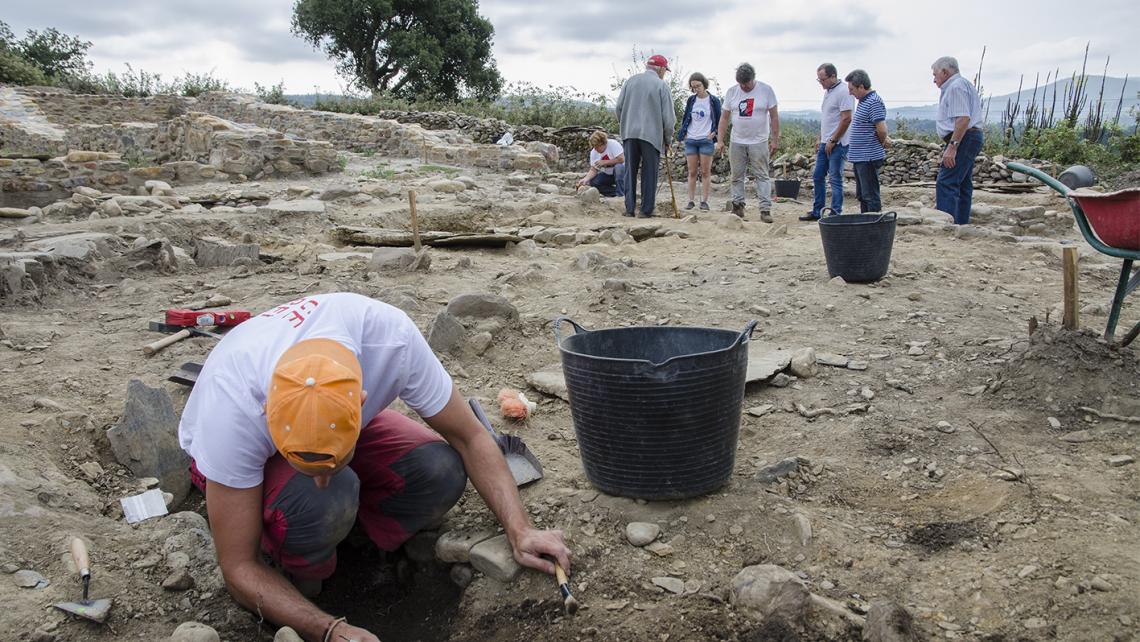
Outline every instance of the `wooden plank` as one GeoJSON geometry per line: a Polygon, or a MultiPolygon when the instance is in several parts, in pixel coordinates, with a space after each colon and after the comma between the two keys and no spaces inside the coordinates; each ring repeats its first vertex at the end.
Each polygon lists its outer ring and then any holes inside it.
{"type": "Polygon", "coordinates": [[[1063,317],[1063,328],[1070,330],[1076,330],[1079,326],[1079,299],[1078,276],[1078,252],[1076,247],[1064,247],[1063,253],[1064,308],[1063,317]]]}
{"type": "MultiPolygon", "coordinates": [[[[400,230],[374,229],[345,226],[333,229],[333,237],[340,242],[350,245],[358,245],[378,247],[413,247],[415,242],[413,233],[400,230]]],[[[512,234],[492,233],[457,233],[438,231],[426,231],[419,234],[422,244],[433,247],[483,246],[488,247],[502,247],[509,243],[518,243],[525,239],[512,234]]]]}

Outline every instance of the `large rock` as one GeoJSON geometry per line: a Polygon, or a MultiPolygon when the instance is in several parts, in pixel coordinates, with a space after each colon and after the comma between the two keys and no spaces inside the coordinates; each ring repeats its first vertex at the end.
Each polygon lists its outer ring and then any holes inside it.
{"type": "Polygon", "coordinates": [[[332,201],[357,195],[362,191],[355,185],[333,185],[323,190],[319,196],[319,200],[324,201],[332,201]]]}
{"type": "Polygon", "coordinates": [[[409,269],[416,260],[416,253],[413,248],[395,247],[379,247],[374,250],[367,269],[368,272],[401,271],[409,269]]]}
{"type": "Polygon", "coordinates": [[[160,479],[160,488],[174,495],[174,504],[180,503],[185,497],[190,487],[189,469],[190,457],[180,448],[177,435],[178,419],[169,395],[163,388],[152,388],[136,379],[129,382],[126,402],[121,421],[106,432],[115,456],[119,463],[127,467],[138,477],[154,477],[160,479]]]}
{"type": "Polygon", "coordinates": [[[749,342],[749,349],[748,363],[746,375],[746,382],[766,381],[787,368],[792,361],[792,352],[783,350],[775,350],[754,342],[749,342]]]}
{"type": "Polygon", "coordinates": [[[793,353],[789,366],[790,372],[796,376],[804,379],[814,377],[818,372],[818,367],[815,350],[809,347],[800,349],[793,353]]]}
{"type": "Polygon", "coordinates": [[[456,193],[463,192],[467,188],[466,184],[458,180],[442,179],[436,179],[427,184],[434,192],[449,193],[456,193]]]}
{"type": "Polygon", "coordinates": [[[457,351],[465,344],[467,332],[462,323],[454,316],[445,311],[441,311],[437,314],[429,330],[427,339],[430,347],[435,351],[441,353],[453,353],[457,351]]]}
{"type": "Polygon", "coordinates": [[[456,318],[480,319],[497,318],[509,321],[516,321],[519,317],[518,309],[502,296],[490,294],[479,294],[469,293],[457,296],[448,303],[445,311],[456,318]]]}
{"type": "Polygon", "coordinates": [[[86,232],[49,238],[30,243],[29,247],[33,250],[46,253],[55,258],[70,259],[85,262],[100,258],[110,257],[121,244],[117,237],[107,233],[86,232]]]}
{"type": "Polygon", "coordinates": [[[811,595],[800,578],[787,569],[774,565],[765,564],[746,567],[733,578],[733,592],[734,602],[738,607],[757,611],[764,617],[776,615],[792,621],[802,621],[811,607],[811,595]]]}
{"type": "Polygon", "coordinates": [[[514,560],[512,548],[505,534],[481,542],[473,547],[470,551],[470,563],[478,570],[490,577],[501,582],[512,582],[521,571],[521,566],[514,560]]]}
{"type": "Polygon", "coordinates": [[[255,243],[247,243],[235,244],[216,237],[202,237],[196,241],[194,260],[199,267],[227,267],[234,264],[239,259],[252,262],[258,262],[260,255],[259,245],[255,243]]]}
{"type": "Polygon", "coordinates": [[[478,544],[496,536],[495,532],[488,530],[455,530],[442,534],[435,543],[435,555],[441,562],[450,563],[469,563],[471,549],[478,544]]]}

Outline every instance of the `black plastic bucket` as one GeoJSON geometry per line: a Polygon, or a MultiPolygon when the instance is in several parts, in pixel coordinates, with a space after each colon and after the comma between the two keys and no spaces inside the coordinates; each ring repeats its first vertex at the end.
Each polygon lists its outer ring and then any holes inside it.
{"type": "Polygon", "coordinates": [[[842,277],[846,282],[874,282],[887,275],[892,251],[897,219],[896,212],[879,213],[823,216],[819,221],[820,234],[829,275],[842,277]]]}
{"type": "Polygon", "coordinates": [[[647,326],[589,331],[563,316],[555,321],[554,332],[561,354],[575,431],[586,476],[596,488],[612,495],[654,500],[687,498],[713,491],[728,481],[734,465],[748,362],[747,343],[757,323],[752,320],[742,332],[698,327],[647,326]],[[560,325],[565,321],[574,326],[576,334],[563,338],[560,325]]]}
{"type": "Polygon", "coordinates": [[[775,179],[775,193],[777,197],[794,199],[798,198],[801,185],[801,181],[797,179],[775,179]]]}

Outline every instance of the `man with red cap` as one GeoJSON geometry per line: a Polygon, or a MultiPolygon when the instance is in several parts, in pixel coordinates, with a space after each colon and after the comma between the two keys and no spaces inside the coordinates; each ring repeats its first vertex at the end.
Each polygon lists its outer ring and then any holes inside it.
{"type": "Polygon", "coordinates": [[[420,529],[439,521],[463,494],[468,476],[503,526],[518,563],[553,574],[551,557],[568,569],[570,556],[560,531],[535,529],[524,511],[512,477],[499,448],[480,424],[413,322],[399,309],[357,294],[339,293],[304,297],[276,307],[234,328],[212,351],[187,402],[179,428],[180,445],[192,456],[194,482],[206,492],[207,510],[219,562],[228,590],[237,601],[272,622],[294,628],[306,639],[376,641],[376,635],[322,611],[298,589],[315,589],[335,571],[337,546],[358,519],[369,538],[384,551],[393,551],[420,529]],[[397,398],[420,415],[433,430],[386,407],[397,398]],[[289,580],[263,563],[259,548],[287,573],[289,580]]]}
{"type": "Polygon", "coordinates": [[[646,71],[635,75],[626,80],[621,89],[616,104],[616,113],[619,120],[626,164],[625,181],[625,216],[633,217],[635,213],[637,176],[640,171],[642,200],[639,217],[653,217],[661,152],[672,138],[676,117],[673,101],[668,85],[662,80],[669,68],[667,59],[660,55],[653,55],[646,61],[646,71]]]}

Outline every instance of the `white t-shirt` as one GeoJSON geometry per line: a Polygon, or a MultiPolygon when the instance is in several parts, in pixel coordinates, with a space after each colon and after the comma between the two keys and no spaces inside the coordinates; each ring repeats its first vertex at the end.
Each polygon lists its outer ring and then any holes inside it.
{"type": "Polygon", "coordinates": [[[707,140],[712,127],[712,119],[711,96],[707,96],[703,99],[697,97],[694,101],[691,112],[691,120],[686,135],[686,139],[691,140],[707,140]]]}
{"type": "Polygon", "coordinates": [[[265,463],[277,452],[267,428],[264,406],[272,373],[280,356],[295,343],[310,338],[334,339],[349,348],[360,361],[366,398],[362,411],[362,422],[368,422],[398,397],[422,416],[433,416],[442,410],[451,396],[452,380],[410,318],[401,310],[364,296],[348,293],[335,293],[300,298],[265,312],[233,328],[210,353],[186,404],[179,427],[179,442],[206,478],[233,488],[250,488],[262,483],[265,463]]]}
{"type": "Polygon", "coordinates": [[[768,110],[777,106],[776,96],[770,85],[757,81],[751,91],[745,92],[738,84],[733,86],[727,91],[723,104],[724,110],[732,115],[731,143],[754,144],[768,142],[770,130],[768,110]]]}
{"type": "MultiPolygon", "coordinates": [[[[624,150],[621,143],[613,139],[607,139],[605,151],[602,153],[597,152],[594,148],[591,148],[589,154],[589,163],[592,166],[600,160],[612,160],[623,154],[624,150]]],[[[602,173],[610,174],[614,174],[614,166],[603,166],[598,171],[602,173]]]]}
{"type": "MultiPolygon", "coordinates": [[[[821,134],[820,143],[826,144],[839,125],[842,111],[847,111],[853,112],[855,105],[855,99],[850,93],[846,82],[840,81],[834,87],[826,91],[821,108],[821,134]]],[[[838,142],[842,145],[850,145],[851,127],[848,128],[838,142]]]]}

